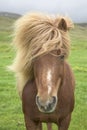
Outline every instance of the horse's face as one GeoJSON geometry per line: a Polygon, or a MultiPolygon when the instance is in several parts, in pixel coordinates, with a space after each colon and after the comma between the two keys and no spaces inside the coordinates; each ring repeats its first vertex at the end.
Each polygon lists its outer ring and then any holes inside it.
{"type": "Polygon", "coordinates": [[[37,90],[36,103],[40,111],[45,113],[49,113],[54,111],[56,107],[58,99],[58,91],[61,84],[62,77],[63,73],[64,62],[63,61],[63,56],[59,56],[60,51],[53,51],[50,53],[45,55],[38,58],[34,61],[34,72],[35,80],[37,88],[37,90]]]}

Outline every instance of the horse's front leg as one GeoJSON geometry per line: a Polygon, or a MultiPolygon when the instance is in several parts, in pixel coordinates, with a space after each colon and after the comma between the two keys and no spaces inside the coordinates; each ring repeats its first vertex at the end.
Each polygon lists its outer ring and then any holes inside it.
{"type": "Polygon", "coordinates": [[[29,117],[25,115],[25,122],[26,130],[42,130],[42,124],[37,122],[32,121],[29,117]]]}
{"type": "Polygon", "coordinates": [[[70,122],[71,118],[71,114],[68,115],[68,116],[62,119],[60,119],[58,128],[60,128],[57,130],[68,130],[68,129],[70,122]]]}
{"type": "Polygon", "coordinates": [[[52,123],[47,123],[47,130],[52,130],[52,123]]]}

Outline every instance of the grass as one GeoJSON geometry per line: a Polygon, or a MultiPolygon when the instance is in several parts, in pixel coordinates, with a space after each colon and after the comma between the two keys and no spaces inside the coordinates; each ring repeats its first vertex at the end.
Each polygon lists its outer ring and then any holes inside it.
{"type": "MultiPolygon", "coordinates": [[[[11,73],[6,70],[6,66],[10,64],[11,64],[13,58],[15,54],[14,53],[10,45],[11,39],[9,36],[11,34],[11,30],[5,30],[5,28],[1,29],[3,30],[0,30],[0,130],[25,130],[24,120],[21,105],[21,100],[20,100],[16,90],[15,83],[15,79],[12,73],[11,73]]],[[[71,124],[70,125],[69,130],[87,130],[87,27],[77,26],[76,26],[75,30],[71,31],[71,39],[72,43],[71,54],[69,58],[69,61],[73,69],[76,79],[75,99],[76,100],[75,104],[75,108],[73,113],[72,116],[71,124]]],[[[5,22],[2,22],[2,24],[4,23],[6,28],[8,24],[9,24],[9,27],[14,21],[15,20],[11,21],[9,19],[10,23],[11,24],[5,22]]],[[[46,130],[46,125],[44,125],[44,130],[46,130]]],[[[56,129],[56,127],[57,126],[53,125],[53,128],[56,129]]],[[[2,26],[4,27],[4,25],[2,26]]]]}

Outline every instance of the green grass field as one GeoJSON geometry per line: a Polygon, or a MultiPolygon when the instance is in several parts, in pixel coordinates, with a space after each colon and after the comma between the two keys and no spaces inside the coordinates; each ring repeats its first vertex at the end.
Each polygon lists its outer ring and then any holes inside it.
{"type": "MultiPolygon", "coordinates": [[[[3,18],[0,18],[0,130],[25,130],[25,128],[22,110],[21,105],[21,101],[19,98],[15,85],[15,78],[13,74],[14,73],[9,72],[6,70],[6,66],[12,63],[12,59],[13,59],[15,55],[13,50],[10,45],[11,41],[11,37],[10,36],[12,32],[10,27],[14,21],[8,18],[7,20],[3,18]]],[[[70,130],[87,130],[87,27],[86,25],[84,26],[76,26],[75,29],[70,32],[71,40],[72,41],[71,54],[69,58],[69,62],[71,65],[73,69],[75,76],[76,81],[75,98],[76,102],[75,103],[75,108],[73,112],[72,117],[71,123],[69,129],[70,130]]],[[[54,125],[53,124],[53,129],[56,130],[56,126],[54,125]]],[[[44,125],[44,130],[46,130],[46,125],[44,125]]]]}

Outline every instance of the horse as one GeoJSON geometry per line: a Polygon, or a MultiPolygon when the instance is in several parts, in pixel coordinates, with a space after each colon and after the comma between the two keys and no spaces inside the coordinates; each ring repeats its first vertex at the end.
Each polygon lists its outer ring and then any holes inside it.
{"type": "Polygon", "coordinates": [[[74,26],[70,18],[62,16],[53,16],[40,13],[30,13],[23,16],[15,23],[15,27],[13,43],[16,49],[16,57],[13,62],[13,63],[10,67],[10,68],[16,75],[18,92],[20,97],[22,101],[22,107],[24,115],[26,130],[42,130],[42,124],[43,122],[47,123],[47,126],[48,130],[52,130],[52,123],[53,123],[57,124],[58,128],[58,130],[68,130],[71,119],[71,115],[73,111],[74,107],[74,100],[75,80],[74,75],[70,65],[69,64],[67,60],[70,50],[70,40],[68,32],[74,26]]]}

